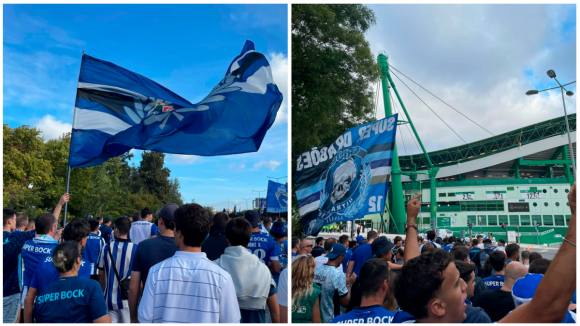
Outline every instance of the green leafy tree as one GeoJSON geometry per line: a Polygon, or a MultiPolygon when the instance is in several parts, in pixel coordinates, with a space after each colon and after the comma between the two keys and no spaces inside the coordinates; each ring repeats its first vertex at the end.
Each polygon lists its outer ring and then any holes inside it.
{"type": "MultiPolygon", "coordinates": [[[[292,166],[296,167],[296,157],[310,148],[331,143],[341,134],[353,127],[373,120],[373,94],[372,85],[379,77],[379,68],[364,35],[368,29],[376,23],[374,12],[366,6],[359,4],[292,4],[292,166]]],[[[293,215],[293,231],[295,235],[304,234],[297,215],[293,215]]],[[[297,210],[297,201],[293,191],[293,207],[297,210]]]]}
{"type": "Polygon", "coordinates": [[[167,202],[168,200],[168,196],[171,186],[169,180],[170,174],[170,170],[164,166],[164,162],[165,154],[153,151],[144,151],[142,154],[142,159],[138,171],[139,176],[143,183],[143,192],[153,194],[162,199],[162,201],[167,202]]]}

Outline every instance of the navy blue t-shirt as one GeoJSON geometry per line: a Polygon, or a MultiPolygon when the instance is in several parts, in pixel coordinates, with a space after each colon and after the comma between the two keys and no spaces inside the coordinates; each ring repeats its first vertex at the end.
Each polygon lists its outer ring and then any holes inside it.
{"type": "Polygon", "coordinates": [[[372,253],[371,244],[367,243],[358,247],[354,251],[352,255],[351,261],[354,261],[353,274],[354,272],[357,276],[360,274],[360,270],[365,262],[372,258],[372,253]]]}
{"type": "Polygon", "coordinates": [[[173,256],[180,249],[176,246],[174,237],[157,236],[156,238],[144,240],[139,243],[133,258],[131,269],[131,271],[141,272],[141,280],[144,286],[145,285],[150,268],[162,261],[173,256]]]}
{"type": "Polygon", "coordinates": [[[66,277],[52,283],[43,291],[37,297],[34,307],[34,312],[35,322],[40,323],[91,323],[95,320],[102,317],[108,313],[102,290],[98,282],[77,277],[66,277]]]}
{"type": "Polygon", "coordinates": [[[101,237],[105,240],[106,243],[110,243],[110,242],[112,239],[111,234],[112,236],[112,229],[108,226],[103,224],[103,225],[100,226],[99,229],[101,233],[101,237]]]}
{"type": "Polygon", "coordinates": [[[492,276],[482,279],[483,283],[487,286],[488,290],[502,289],[504,283],[505,275],[492,275],[492,276]]]}
{"type": "Polygon", "coordinates": [[[20,292],[20,283],[19,279],[21,263],[20,262],[20,256],[24,244],[35,237],[35,230],[27,232],[12,232],[4,231],[3,234],[3,297],[7,297],[20,292]]]}
{"type": "MultiPolygon", "coordinates": [[[[37,269],[31,281],[30,286],[32,288],[36,288],[40,294],[44,289],[45,289],[51,284],[56,281],[60,279],[60,274],[54,265],[52,261],[52,257],[46,257],[46,259],[38,265],[37,269]]],[[[81,266],[78,272],[78,277],[86,279],[90,279],[91,273],[91,268],[90,263],[81,258],[81,266]]]]}
{"type": "Polygon", "coordinates": [[[335,317],[332,321],[332,323],[393,323],[396,313],[388,310],[384,308],[380,305],[372,305],[374,306],[362,307],[356,307],[351,311],[345,314],[340,315],[335,317]]]}

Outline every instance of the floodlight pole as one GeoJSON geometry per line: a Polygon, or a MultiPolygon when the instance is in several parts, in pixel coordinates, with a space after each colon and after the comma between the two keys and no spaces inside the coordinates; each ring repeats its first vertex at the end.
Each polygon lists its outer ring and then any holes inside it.
{"type": "MultiPolygon", "coordinates": [[[[557,81],[560,86],[562,96],[563,104],[565,115],[564,114],[569,143],[570,153],[572,158],[571,160],[573,171],[573,176],[575,180],[576,176],[576,170],[575,157],[571,139],[569,125],[565,103],[564,94],[564,88],[555,77],[553,78],[557,81]]],[[[568,158],[567,156],[566,158],[562,158],[567,160],[568,158]]]]}

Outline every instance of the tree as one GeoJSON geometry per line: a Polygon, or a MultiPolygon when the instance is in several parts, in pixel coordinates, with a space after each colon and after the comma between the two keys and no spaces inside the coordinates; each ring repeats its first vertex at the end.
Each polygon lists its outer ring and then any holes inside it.
{"type": "Polygon", "coordinates": [[[153,194],[160,198],[165,202],[169,201],[167,194],[169,193],[171,186],[169,180],[170,174],[170,170],[164,167],[164,160],[165,154],[153,151],[144,151],[142,154],[142,159],[138,171],[139,176],[143,183],[144,187],[143,192],[153,194]]]}
{"type": "Polygon", "coordinates": [[[373,11],[362,4],[293,4],[292,9],[292,133],[292,153],[294,157],[313,147],[331,143],[341,134],[352,127],[371,121],[373,110],[373,92],[370,85],[379,78],[379,68],[370,50],[369,43],[365,40],[364,33],[377,22],[373,11]]]}
{"type": "Polygon", "coordinates": [[[176,177],[177,178],[170,179],[170,189],[167,195],[168,197],[168,202],[177,204],[177,205],[181,206],[184,204],[182,199],[181,197],[180,188],[180,184],[178,178],[176,177]]]}
{"type": "MultiPolygon", "coordinates": [[[[296,167],[296,157],[310,148],[332,143],[341,134],[353,127],[373,120],[373,91],[370,85],[379,78],[379,68],[371,52],[369,44],[365,39],[364,35],[369,28],[376,23],[374,12],[366,6],[359,4],[292,4],[292,166],[296,167]]],[[[303,232],[301,225],[293,217],[293,231],[303,232]]],[[[297,210],[297,200],[293,191],[293,208],[297,210]]]]}

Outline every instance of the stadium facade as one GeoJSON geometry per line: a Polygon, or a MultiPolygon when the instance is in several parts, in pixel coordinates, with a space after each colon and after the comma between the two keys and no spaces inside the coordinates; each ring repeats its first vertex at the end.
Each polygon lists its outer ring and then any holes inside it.
{"type": "MultiPolygon", "coordinates": [[[[553,232],[556,239],[561,237],[566,231],[570,214],[567,198],[568,193],[573,181],[571,166],[572,153],[569,154],[564,115],[562,116],[471,143],[428,153],[430,159],[434,166],[439,168],[436,178],[436,227],[451,230],[458,236],[461,230],[468,230],[468,222],[474,223],[473,233],[506,233],[500,225],[505,224],[510,231],[515,231],[517,226],[521,234],[536,235],[534,224],[539,223],[538,231],[543,234],[553,232]]],[[[420,229],[431,228],[431,209],[429,201],[432,189],[427,171],[428,166],[424,153],[399,157],[400,166],[403,173],[402,178],[405,203],[412,198],[414,194],[421,192],[423,204],[418,222],[420,229]]],[[[576,153],[576,114],[568,115],[574,151],[576,153]]],[[[364,221],[377,226],[382,222],[379,214],[366,216],[364,221]]],[[[403,230],[397,230],[396,223],[389,224],[390,232],[403,234],[403,230]]],[[[384,218],[389,223],[389,212],[385,210],[384,218]]]]}

